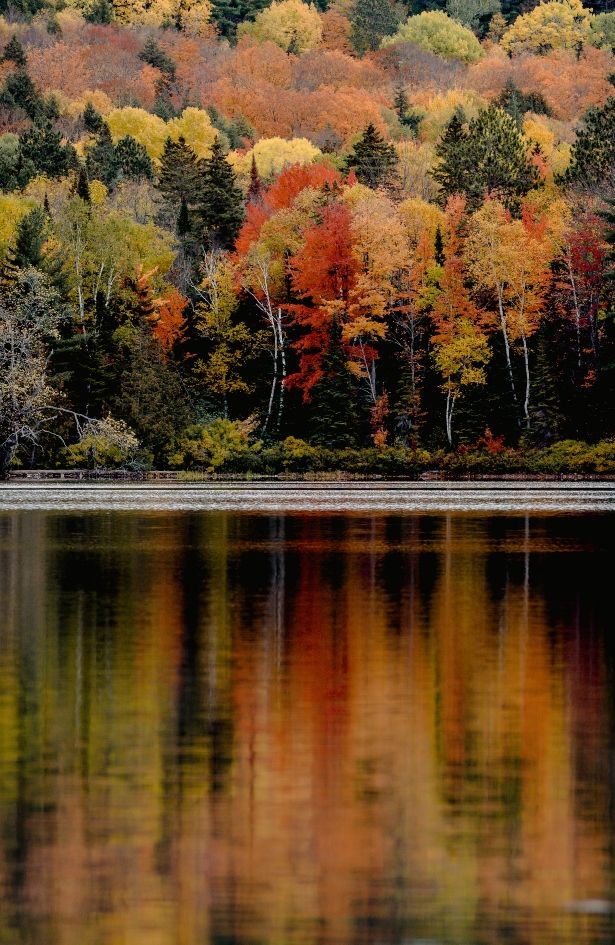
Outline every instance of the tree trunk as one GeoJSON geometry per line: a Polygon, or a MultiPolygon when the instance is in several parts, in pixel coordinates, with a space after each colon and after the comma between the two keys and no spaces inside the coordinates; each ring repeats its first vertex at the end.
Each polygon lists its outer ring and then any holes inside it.
{"type": "Polygon", "coordinates": [[[530,395],[530,381],[529,358],[527,342],[525,334],[524,332],[522,335],[522,341],[524,356],[525,375],[526,381],[525,387],[524,410],[524,417],[527,429],[530,428],[529,403],[530,395]]]}

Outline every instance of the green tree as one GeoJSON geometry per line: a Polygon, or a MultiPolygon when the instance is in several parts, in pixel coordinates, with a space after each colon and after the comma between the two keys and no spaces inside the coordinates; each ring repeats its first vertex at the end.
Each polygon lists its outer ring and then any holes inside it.
{"type": "Polygon", "coordinates": [[[20,156],[19,139],[15,134],[8,133],[0,136],[0,188],[4,191],[10,191],[15,189],[18,185],[19,160],[20,156]]]}
{"type": "Polygon", "coordinates": [[[231,41],[235,40],[238,25],[247,20],[253,20],[258,13],[268,5],[268,0],[214,0],[212,8],[212,19],[221,35],[231,41]]]}
{"type": "Polygon", "coordinates": [[[198,201],[196,208],[196,218],[209,248],[232,249],[244,218],[243,194],[236,182],[234,171],[226,159],[220,140],[215,138],[210,157],[201,159],[198,163],[199,170],[198,201]]]}
{"type": "Polygon", "coordinates": [[[87,173],[85,169],[81,168],[77,177],[75,188],[76,195],[86,203],[91,205],[91,197],[89,183],[87,173]]]}
{"type": "Polygon", "coordinates": [[[89,100],[83,112],[83,120],[86,131],[92,134],[98,134],[102,131],[104,124],[104,120],[102,115],[89,100]]]}
{"type": "Polygon", "coordinates": [[[199,171],[197,158],[193,150],[186,143],[182,136],[175,143],[169,136],[166,140],[160,162],[160,167],[158,175],[157,187],[167,201],[175,205],[184,199],[189,206],[195,197],[199,178],[199,171]]]}
{"type": "Polygon", "coordinates": [[[120,139],[115,146],[115,155],[118,167],[124,177],[135,180],[153,180],[153,167],[151,159],[144,145],[136,141],[132,136],[128,135],[120,139]]]}
{"type": "Polygon", "coordinates": [[[77,157],[74,147],[69,143],[63,143],[61,132],[55,131],[50,121],[43,124],[33,126],[20,135],[20,153],[24,162],[30,162],[38,173],[44,174],[52,178],[59,178],[65,176],[77,166],[77,157]]]}
{"type": "Polygon", "coordinates": [[[45,100],[37,89],[25,67],[18,67],[6,77],[4,84],[0,93],[0,106],[10,110],[16,110],[21,109],[31,121],[41,121],[46,117],[47,113],[45,100]]]}
{"type": "Polygon", "coordinates": [[[175,81],[176,77],[176,65],[174,61],[160,46],[153,37],[148,39],[139,55],[140,59],[152,66],[168,77],[170,81],[175,81]]]}
{"type": "Polygon", "coordinates": [[[607,191],[615,185],[615,97],[610,97],[602,107],[591,107],[584,117],[583,125],[577,132],[575,143],[572,148],[570,164],[562,179],[564,184],[595,189],[605,188],[607,191]]]}
{"type": "Polygon", "coordinates": [[[114,10],[112,0],[93,0],[93,2],[85,13],[85,17],[86,21],[92,23],[100,25],[108,25],[114,20],[114,10]]]}
{"type": "Polygon", "coordinates": [[[25,69],[27,65],[27,58],[23,47],[15,34],[12,37],[5,47],[2,56],[1,61],[14,63],[18,68],[25,69]]]}
{"type": "Polygon", "coordinates": [[[318,445],[332,449],[341,449],[356,446],[358,434],[358,418],[356,408],[357,391],[354,379],[349,369],[342,341],[342,332],[338,319],[333,319],[328,345],[322,361],[322,375],[312,388],[310,402],[310,416],[311,440],[318,445]]]}
{"type": "Polygon", "coordinates": [[[440,198],[443,204],[452,193],[466,194],[471,207],[478,207],[488,195],[496,197],[510,207],[516,207],[520,198],[539,183],[540,175],[529,154],[528,144],[520,132],[513,118],[497,106],[491,105],[470,122],[466,131],[459,114],[454,114],[436,148],[436,156],[440,160],[431,174],[440,187],[440,198]]]}
{"type": "Polygon", "coordinates": [[[405,128],[409,130],[415,138],[417,135],[419,126],[421,122],[421,116],[414,112],[410,105],[407,93],[403,86],[396,88],[393,105],[398,118],[399,123],[405,128]]]}
{"type": "Polygon", "coordinates": [[[352,8],[351,21],[351,41],[354,48],[361,55],[368,51],[378,49],[383,38],[394,33],[399,25],[403,16],[398,5],[390,0],[357,0],[352,8]]]}
{"type": "Polygon", "coordinates": [[[117,179],[119,167],[118,157],[112,139],[110,130],[107,124],[103,123],[93,146],[88,150],[86,158],[86,167],[90,180],[96,179],[111,188],[117,179]]]}
{"type": "Polygon", "coordinates": [[[397,163],[397,154],[394,147],[386,142],[370,122],[359,140],[346,160],[346,167],[355,171],[358,181],[372,188],[383,186],[391,183],[397,163]]]}

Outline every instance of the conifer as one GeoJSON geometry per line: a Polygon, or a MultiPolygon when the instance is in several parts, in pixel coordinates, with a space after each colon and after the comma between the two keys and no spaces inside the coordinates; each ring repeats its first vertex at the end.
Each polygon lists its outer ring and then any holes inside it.
{"type": "Polygon", "coordinates": [[[213,144],[210,157],[199,160],[199,183],[198,202],[196,206],[196,215],[207,244],[225,249],[232,249],[244,218],[243,195],[237,184],[234,172],[225,155],[219,137],[213,144]]]}
{"type": "Polygon", "coordinates": [[[371,123],[370,123],[346,160],[346,167],[355,171],[358,181],[374,189],[391,183],[397,162],[397,155],[394,147],[386,142],[371,123]]]}
{"type": "Polygon", "coordinates": [[[314,443],[332,449],[341,449],[356,446],[358,430],[358,419],[355,405],[356,399],[356,391],[353,377],[348,367],[342,340],[342,333],[340,323],[336,317],[332,323],[327,348],[322,361],[322,375],[312,389],[310,401],[311,427],[311,438],[314,443]]]}

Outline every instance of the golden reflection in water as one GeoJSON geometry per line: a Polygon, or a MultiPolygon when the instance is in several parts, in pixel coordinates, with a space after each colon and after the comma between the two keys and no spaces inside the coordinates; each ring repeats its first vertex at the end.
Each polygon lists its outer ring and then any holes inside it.
{"type": "Polygon", "coordinates": [[[357,516],[246,516],[231,514],[17,514],[0,517],[0,943],[46,945],[190,945],[197,943],[284,945],[435,942],[453,945],[605,945],[615,940],[608,910],[612,892],[611,652],[609,590],[603,567],[612,562],[611,520],[605,517],[357,516]]]}

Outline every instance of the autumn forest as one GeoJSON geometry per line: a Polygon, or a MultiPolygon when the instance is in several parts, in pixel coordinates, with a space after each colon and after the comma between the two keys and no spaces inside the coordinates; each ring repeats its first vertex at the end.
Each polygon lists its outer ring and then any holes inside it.
{"type": "Polygon", "coordinates": [[[255,473],[332,471],[409,475],[424,470],[615,473],[615,8],[606,0],[589,9],[576,0],[409,0],[316,0],[58,0],[1,0],[0,30],[0,475],[15,467],[166,469],[255,473]]]}

